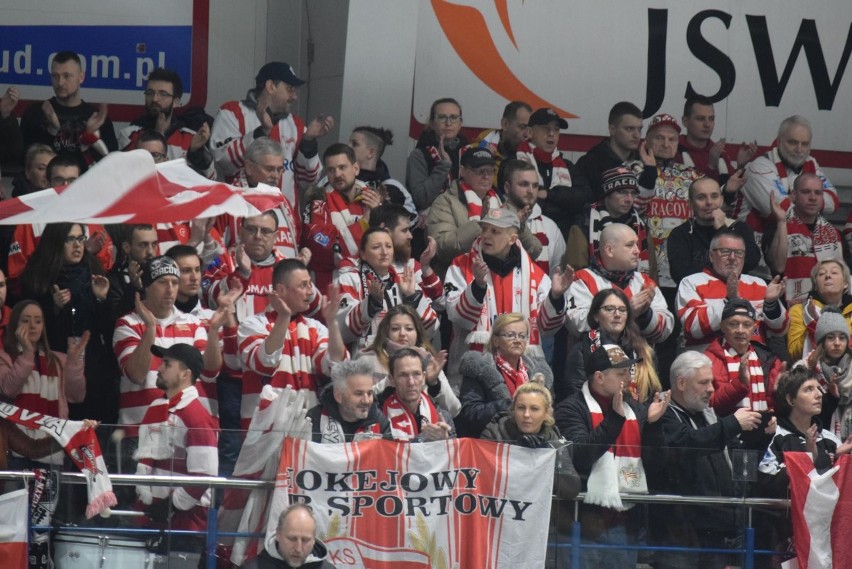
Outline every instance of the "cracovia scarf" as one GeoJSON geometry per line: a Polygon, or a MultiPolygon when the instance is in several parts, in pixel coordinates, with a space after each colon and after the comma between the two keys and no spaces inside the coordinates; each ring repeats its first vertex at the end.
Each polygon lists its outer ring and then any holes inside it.
{"type": "Polygon", "coordinates": [[[47,432],[62,446],[65,452],[85,476],[88,490],[88,505],[86,509],[86,517],[90,519],[105,509],[117,505],[117,500],[112,488],[94,429],[84,428],[82,421],[72,421],[28,411],[7,403],[1,403],[0,408],[0,416],[26,428],[47,432]]]}
{"type": "Polygon", "coordinates": [[[499,208],[501,204],[499,198],[493,189],[489,189],[482,200],[470,186],[460,181],[459,188],[463,193],[466,202],[469,219],[478,222],[481,218],[483,210],[487,211],[493,208],[499,208]]]}
{"type": "Polygon", "coordinates": [[[746,356],[749,376],[749,393],[737,406],[748,408],[754,411],[769,411],[768,407],[763,369],[754,347],[750,346],[746,355],[740,356],[732,346],[723,338],[721,344],[726,356],[726,361],[730,383],[740,382],[739,374],[742,358],[746,356]]]}
{"type": "MultiPolygon", "coordinates": [[[[584,502],[621,511],[629,510],[633,505],[624,506],[619,493],[647,493],[647,483],[641,457],[641,440],[639,426],[632,408],[624,402],[625,421],[614,445],[607,450],[593,465],[589,476],[586,495],[584,502]]],[[[592,428],[596,428],[604,420],[604,415],[598,403],[591,394],[587,382],[582,385],[583,396],[591,414],[592,428]]]]}
{"type": "MultiPolygon", "coordinates": [[[[409,441],[421,433],[415,416],[398,398],[394,392],[385,401],[381,409],[390,422],[393,440],[409,441]]],[[[434,404],[428,396],[420,395],[419,414],[423,424],[437,424],[442,420],[434,404]]]]}

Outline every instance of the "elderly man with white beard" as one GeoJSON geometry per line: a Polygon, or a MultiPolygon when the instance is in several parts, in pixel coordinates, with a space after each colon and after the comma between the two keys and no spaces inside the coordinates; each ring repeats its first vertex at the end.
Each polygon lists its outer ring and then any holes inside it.
{"type": "MultiPolygon", "coordinates": [[[[757,429],[762,421],[760,413],[742,407],[729,416],[717,418],[709,403],[714,390],[711,360],[699,352],[687,351],[676,358],[671,367],[671,401],[661,420],[664,445],[664,462],[648,473],[650,491],[695,496],[736,496],[728,452],[739,445],[737,438],[740,433],[757,429]]],[[[660,532],[653,542],[684,547],[727,548],[738,532],[733,510],[701,506],[660,505],[655,507],[652,515],[658,522],[649,525],[660,532]]],[[[727,555],[710,553],[695,555],[665,551],[655,555],[655,566],[669,569],[698,567],[720,569],[734,562],[727,555]]]]}

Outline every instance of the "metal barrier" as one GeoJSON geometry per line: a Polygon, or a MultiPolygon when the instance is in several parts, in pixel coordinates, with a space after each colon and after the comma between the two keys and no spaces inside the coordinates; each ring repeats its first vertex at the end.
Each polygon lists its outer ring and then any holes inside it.
{"type": "MultiPolygon", "coordinates": [[[[756,550],[755,545],[752,511],[755,507],[784,510],[790,508],[790,501],[785,499],[709,497],[660,494],[622,494],[623,502],[638,503],[738,506],[747,508],[748,514],[743,547],[732,549],[717,549],[667,546],[582,544],[580,539],[579,504],[585,496],[581,493],[574,502],[574,522],[572,526],[571,542],[548,547],[571,548],[572,567],[580,567],[580,553],[582,549],[619,549],[697,553],[725,553],[743,555],[745,560],[744,569],[754,569],[755,555],[772,555],[780,552],[769,550],[756,550]]],[[[115,486],[133,486],[142,483],[153,486],[200,486],[209,487],[211,491],[211,503],[216,504],[217,488],[237,488],[249,490],[274,487],[274,481],[249,480],[199,476],[167,476],[111,474],[110,479],[115,486]]],[[[206,535],[206,569],[216,569],[216,546],[219,537],[254,537],[263,538],[262,534],[218,531],[218,509],[212,506],[208,512],[208,528],[206,532],[178,530],[166,530],[170,535],[206,535]]],[[[97,532],[106,534],[113,533],[117,534],[158,535],[164,532],[155,529],[103,528],[98,527],[97,532]]],[[[35,475],[30,471],[0,471],[0,481],[27,481],[35,475]]],[[[86,484],[82,473],[60,472],[61,483],[86,484]]],[[[61,526],[61,531],[80,532],[91,532],[93,528],[85,527],[61,526]]],[[[114,510],[113,515],[138,516],[140,512],[120,510],[114,510]]],[[[51,527],[35,526],[30,529],[47,530],[51,527]]]]}

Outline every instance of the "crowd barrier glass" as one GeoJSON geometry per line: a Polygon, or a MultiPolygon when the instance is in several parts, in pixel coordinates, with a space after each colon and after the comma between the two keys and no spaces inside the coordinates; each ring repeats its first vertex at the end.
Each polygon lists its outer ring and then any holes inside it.
{"type": "MultiPolygon", "coordinates": [[[[0,479],[7,492],[28,485],[31,503],[35,502],[30,533],[32,551],[43,556],[49,547],[57,569],[101,567],[140,568],[229,567],[223,558],[234,538],[256,535],[220,527],[222,498],[231,490],[273,489],[275,477],[242,478],[231,475],[235,465],[225,457],[219,463],[219,476],[202,477],[138,475],[133,452],[155,454],[156,471],[186,471],[185,454],[174,450],[174,440],[193,440],[192,434],[172,428],[157,434],[158,440],[138,442],[103,424],[97,431],[118,503],[107,517],[84,518],[87,500],[84,478],[68,459],[61,466],[18,457],[10,458],[8,469],[0,472],[0,479]],[[169,511],[161,512],[162,528],[150,521],[137,494],[167,495],[176,491],[196,497],[205,488],[212,507],[200,521],[204,531],[176,527],[174,498],[169,511]]],[[[705,461],[707,451],[657,448],[643,450],[643,466],[649,487],[648,493],[621,494],[624,511],[590,505],[584,492],[573,500],[552,496],[550,519],[530,520],[541,531],[547,528],[547,568],[635,566],[646,567],[769,567],[787,547],[789,532],[789,501],[761,496],[757,467],[763,453],[734,451],[711,463],[717,467],[727,465],[729,479],[720,485],[728,490],[722,497],[707,485],[703,496],[678,490],[686,488],[676,475],[689,469],[672,467],[672,457],[690,456],[683,460],[705,461]]],[[[276,448],[263,448],[264,453],[278,466],[276,448]]],[[[247,434],[235,432],[228,434],[242,441],[247,434]]],[[[495,464],[476,464],[483,473],[495,464]]],[[[329,528],[319,527],[318,534],[323,538],[329,528]]],[[[704,472],[712,483],[717,472],[704,472]]]]}

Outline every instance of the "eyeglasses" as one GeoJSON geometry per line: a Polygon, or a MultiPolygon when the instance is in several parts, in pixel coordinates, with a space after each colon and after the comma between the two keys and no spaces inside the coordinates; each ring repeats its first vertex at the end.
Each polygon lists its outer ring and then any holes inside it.
{"type": "Polygon", "coordinates": [[[628,310],[627,306],[620,306],[604,305],[606,306],[601,306],[601,310],[608,314],[612,314],[617,312],[619,314],[627,314],[628,310]]]}
{"type": "Polygon", "coordinates": [[[449,124],[453,124],[461,120],[461,115],[455,115],[457,114],[450,115],[442,114],[438,114],[433,116],[433,120],[437,122],[443,122],[449,124]]]}
{"type": "Polygon", "coordinates": [[[69,185],[75,181],[76,181],[77,177],[69,177],[67,178],[59,176],[56,176],[49,179],[52,186],[57,187],[55,186],[69,185]]]}
{"type": "Polygon", "coordinates": [[[170,99],[174,98],[174,93],[169,93],[165,91],[155,91],[151,89],[148,89],[143,92],[146,97],[153,98],[166,99],[170,99]]]}
{"type": "Polygon", "coordinates": [[[744,258],[745,254],[745,249],[717,248],[712,250],[717,253],[723,257],[727,257],[733,255],[737,258],[744,258]]]}
{"type": "Polygon", "coordinates": [[[262,236],[267,237],[271,236],[275,233],[275,229],[255,226],[247,224],[243,224],[241,229],[252,235],[256,234],[259,232],[262,236]]]}
{"type": "Polygon", "coordinates": [[[528,334],[524,333],[512,332],[498,334],[498,336],[511,341],[518,340],[524,341],[528,339],[528,334]]]}
{"type": "Polygon", "coordinates": [[[486,167],[476,169],[471,169],[471,172],[475,175],[481,177],[486,177],[490,178],[494,176],[495,170],[492,168],[486,167]]]}
{"type": "Polygon", "coordinates": [[[155,163],[159,163],[165,161],[166,159],[166,155],[162,153],[156,152],[150,152],[151,155],[155,162],[155,163]]]}
{"type": "Polygon", "coordinates": [[[83,235],[79,236],[69,236],[65,237],[64,242],[67,244],[85,244],[87,240],[87,236],[83,235]]]}

